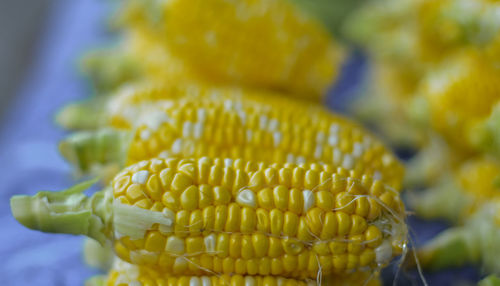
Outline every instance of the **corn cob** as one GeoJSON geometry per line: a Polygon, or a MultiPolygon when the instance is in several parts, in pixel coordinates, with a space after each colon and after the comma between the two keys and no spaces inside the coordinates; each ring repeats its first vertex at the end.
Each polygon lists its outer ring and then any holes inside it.
{"type": "Polygon", "coordinates": [[[44,231],[87,235],[103,243],[111,241],[118,257],[134,264],[156,267],[173,275],[199,275],[205,273],[231,273],[255,275],[268,275],[301,278],[316,278],[319,271],[322,275],[343,274],[362,269],[380,269],[406,246],[406,229],[404,221],[404,208],[397,191],[368,176],[353,177],[343,168],[335,169],[328,165],[267,164],[241,160],[213,159],[183,160],[172,158],[147,160],[128,167],[113,180],[111,190],[96,193],[90,199],[81,193],[90,183],[85,183],[61,193],[41,192],[34,197],[20,196],[12,198],[11,207],[15,218],[27,227],[44,231]]]}
{"type": "Polygon", "coordinates": [[[281,285],[290,286],[314,286],[318,285],[339,286],[350,286],[357,285],[376,286],[381,285],[376,276],[372,277],[358,273],[339,277],[329,277],[320,284],[314,280],[298,280],[294,279],[270,276],[246,276],[238,275],[202,276],[197,276],[169,277],[169,275],[152,269],[129,264],[123,261],[117,260],[113,269],[109,275],[105,285],[109,286],[122,285],[134,285],[139,282],[143,285],[153,286],[170,285],[188,286],[192,285],[215,286],[224,286],[228,285],[235,286],[246,286],[251,285],[256,286],[260,285],[265,286],[281,285]]]}
{"type": "Polygon", "coordinates": [[[485,273],[500,273],[500,260],[497,259],[500,255],[500,244],[498,238],[500,235],[500,201],[496,198],[484,204],[481,207],[474,215],[467,219],[463,226],[455,227],[445,230],[418,250],[418,256],[421,263],[426,269],[438,270],[446,268],[461,266],[472,263],[479,264],[485,273]]]}
{"type": "Polygon", "coordinates": [[[467,217],[481,209],[484,204],[490,200],[499,197],[499,186],[500,164],[495,159],[484,157],[478,157],[461,164],[454,173],[443,176],[438,184],[419,194],[415,194],[411,201],[413,206],[418,214],[426,218],[445,218],[453,222],[461,222],[465,221],[467,217]]]}
{"type": "MultiPolygon", "coordinates": [[[[208,75],[216,82],[234,84],[285,91],[317,100],[324,94],[336,76],[340,59],[339,49],[321,25],[287,1],[279,0],[229,2],[218,0],[192,1],[188,4],[183,1],[170,1],[162,3],[160,8],[164,13],[160,39],[172,54],[201,74],[208,75]]],[[[152,25],[154,30],[158,30],[157,25],[152,25]]]]}
{"type": "MultiPolygon", "coordinates": [[[[162,88],[147,89],[126,93],[114,99],[110,105],[110,124],[116,128],[133,129],[129,135],[116,135],[115,138],[130,138],[131,142],[120,141],[121,145],[129,146],[126,154],[121,153],[120,157],[131,163],[160,156],[200,157],[204,156],[215,157],[239,158],[280,163],[289,162],[294,163],[323,162],[372,176],[399,190],[403,171],[401,165],[391,152],[361,127],[337,115],[332,114],[322,107],[284,99],[275,94],[263,97],[261,92],[236,89],[209,88],[187,85],[168,85],[162,88]]],[[[91,160],[80,162],[81,158],[89,158],[79,153],[102,154],[93,150],[98,146],[70,138],[61,145],[62,154],[71,162],[85,172],[93,165],[91,160]],[[72,147],[76,143],[89,147],[81,150],[72,147]]],[[[116,151],[118,146],[107,144],[116,151]]]]}
{"type": "Polygon", "coordinates": [[[500,76],[500,69],[492,63],[485,60],[483,56],[474,51],[462,53],[449,61],[441,70],[430,74],[423,84],[419,92],[426,100],[430,116],[430,125],[441,134],[454,146],[458,149],[467,152],[475,151],[474,140],[475,126],[490,116],[493,107],[500,99],[500,84],[498,80],[500,76]],[[479,93],[481,99],[476,98],[479,93]]]}

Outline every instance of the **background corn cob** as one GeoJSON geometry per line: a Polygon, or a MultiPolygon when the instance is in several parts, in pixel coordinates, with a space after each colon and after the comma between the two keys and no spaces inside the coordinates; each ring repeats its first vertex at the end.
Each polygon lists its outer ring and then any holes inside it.
{"type": "Polygon", "coordinates": [[[316,278],[319,271],[324,275],[349,273],[357,269],[378,269],[387,263],[406,246],[406,228],[404,222],[404,208],[397,191],[368,176],[352,177],[343,169],[334,170],[330,166],[316,164],[297,166],[290,164],[285,165],[203,158],[198,160],[156,159],[139,163],[128,168],[114,179],[112,191],[100,192],[88,199],[81,193],[89,184],[83,184],[61,193],[42,192],[33,198],[22,196],[12,198],[11,205],[14,216],[27,227],[44,231],[89,235],[102,243],[112,239],[117,256],[129,262],[157,267],[174,275],[197,275],[208,272],[269,275],[316,278]],[[42,208],[32,208],[42,202],[51,202],[42,208]]]}
{"type": "MultiPolygon", "coordinates": [[[[208,88],[201,86],[180,86],[175,85],[164,88],[127,93],[113,100],[109,123],[117,128],[134,128],[130,134],[131,142],[119,141],[120,145],[114,146],[115,140],[108,144],[111,148],[123,150],[120,146],[127,146],[127,154],[121,153],[128,163],[132,163],[159,156],[201,157],[205,156],[249,159],[280,163],[287,162],[294,163],[321,162],[343,167],[348,170],[373,176],[398,189],[400,186],[403,169],[393,154],[361,127],[318,106],[285,99],[274,94],[262,97],[262,93],[249,90],[208,88]]],[[[81,140],[70,138],[61,145],[62,154],[83,172],[89,171],[95,159],[79,154],[83,152],[96,155],[101,153],[94,150],[97,146],[90,143],[99,141],[80,142],[81,140]],[[74,144],[85,145],[89,148],[73,148],[74,144]],[[86,161],[80,162],[83,157],[86,161]]],[[[110,138],[125,138],[122,134],[110,138]]]]}
{"type": "Polygon", "coordinates": [[[493,273],[498,275],[500,272],[500,264],[498,258],[500,254],[500,244],[498,240],[500,236],[500,204],[497,197],[484,204],[481,207],[473,216],[469,217],[463,226],[451,228],[444,231],[434,238],[420,249],[418,253],[419,259],[423,266],[429,269],[437,270],[445,268],[461,266],[466,264],[473,263],[480,265],[482,270],[486,273],[493,273]]]}
{"type": "Polygon", "coordinates": [[[223,82],[263,88],[282,90],[295,94],[304,95],[317,101],[325,92],[336,75],[340,58],[339,49],[325,30],[313,18],[306,15],[287,1],[278,0],[268,1],[241,1],[236,3],[214,0],[209,1],[192,1],[188,4],[181,1],[173,1],[165,2],[162,7],[164,14],[161,40],[172,53],[188,65],[206,75],[211,75],[216,82],[223,82]]]}
{"type": "Polygon", "coordinates": [[[500,165],[496,159],[485,157],[477,157],[461,164],[459,168],[446,176],[442,175],[441,181],[430,189],[420,193],[415,193],[409,202],[419,215],[425,218],[445,218],[455,223],[463,222],[469,216],[479,210],[487,202],[499,196],[498,191],[500,186],[498,180],[500,173],[500,165]]]}

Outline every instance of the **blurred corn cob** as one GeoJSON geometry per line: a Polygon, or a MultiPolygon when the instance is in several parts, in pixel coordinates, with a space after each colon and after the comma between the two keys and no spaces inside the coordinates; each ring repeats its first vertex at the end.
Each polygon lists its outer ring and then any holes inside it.
{"type": "Polygon", "coordinates": [[[102,243],[111,242],[119,258],[136,264],[157,267],[174,275],[197,275],[205,273],[231,273],[267,275],[315,279],[317,275],[344,274],[355,270],[378,269],[386,264],[406,246],[406,232],[404,208],[397,191],[368,176],[360,178],[352,177],[342,167],[336,170],[328,165],[267,164],[248,161],[203,158],[198,160],[156,159],[141,162],[126,169],[113,180],[112,188],[87,197],[82,193],[91,183],[84,183],[60,193],[42,192],[33,197],[21,196],[12,198],[11,205],[14,217],[27,227],[44,231],[87,235],[102,243]]]}
{"type": "Polygon", "coordinates": [[[484,273],[500,274],[500,264],[498,258],[500,254],[500,244],[498,239],[500,236],[500,205],[498,198],[490,200],[481,206],[473,216],[469,217],[463,226],[451,228],[444,231],[421,248],[418,252],[419,259],[423,266],[429,269],[436,270],[452,267],[457,267],[472,263],[480,265],[484,273]]]}
{"type": "MultiPolygon", "coordinates": [[[[120,18],[120,25],[124,28],[128,45],[124,45],[128,50],[129,58],[133,58],[146,80],[191,79],[214,83],[237,84],[257,88],[285,91],[312,100],[319,100],[334,81],[338,71],[341,58],[341,50],[318,20],[298,8],[287,0],[229,2],[216,0],[185,3],[183,1],[151,2],[129,1],[120,18]]],[[[104,63],[109,61],[103,58],[104,63]]]]}
{"type": "Polygon", "coordinates": [[[414,195],[411,200],[411,204],[419,215],[426,218],[445,218],[455,223],[463,222],[467,217],[476,212],[487,202],[499,196],[500,184],[499,180],[500,172],[500,165],[497,160],[485,157],[478,157],[464,163],[456,170],[452,174],[442,175],[438,184],[437,184],[430,189],[414,195]]]}

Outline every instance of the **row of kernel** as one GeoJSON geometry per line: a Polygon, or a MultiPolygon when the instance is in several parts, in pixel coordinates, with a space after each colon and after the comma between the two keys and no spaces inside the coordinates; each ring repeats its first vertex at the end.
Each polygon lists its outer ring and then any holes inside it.
{"type": "MultiPolygon", "coordinates": [[[[346,270],[351,271],[361,268],[369,268],[376,267],[376,255],[374,250],[370,248],[365,248],[359,254],[347,253],[328,255],[319,255],[315,252],[305,251],[297,255],[292,255],[286,254],[280,257],[266,257],[246,259],[240,258],[224,257],[212,256],[208,254],[203,254],[198,256],[178,257],[163,254],[158,257],[157,261],[153,260],[149,261],[153,265],[157,265],[162,271],[170,273],[174,275],[185,275],[189,274],[200,275],[208,272],[217,273],[248,275],[270,275],[288,277],[305,278],[303,277],[315,278],[320,269],[324,275],[335,273],[345,273],[346,270]]],[[[130,262],[147,266],[142,258],[131,255],[130,262]]]]}

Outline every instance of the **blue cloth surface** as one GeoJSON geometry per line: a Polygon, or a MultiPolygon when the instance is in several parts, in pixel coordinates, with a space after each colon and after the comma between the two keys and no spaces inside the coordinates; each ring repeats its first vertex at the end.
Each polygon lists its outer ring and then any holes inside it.
{"type": "MultiPolygon", "coordinates": [[[[95,0],[78,0],[66,1],[60,0],[55,2],[32,68],[0,126],[0,159],[2,163],[0,175],[0,256],[2,260],[0,270],[0,285],[29,285],[48,286],[83,285],[85,280],[99,272],[85,266],[81,253],[83,238],[69,235],[47,234],[30,230],[17,223],[10,213],[9,198],[16,194],[33,194],[41,190],[62,190],[74,184],[68,164],[62,160],[57,151],[57,143],[66,134],[54,124],[53,117],[56,111],[69,102],[85,97],[89,92],[88,88],[78,72],[76,63],[83,53],[107,41],[110,35],[105,33],[105,20],[110,10],[109,1],[95,0]]],[[[364,64],[364,58],[357,56],[345,66],[343,75],[328,102],[331,107],[338,110],[345,106],[345,96],[352,92],[356,82],[363,75],[359,72],[364,64]]],[[[430,285],[456,285],[460,282],[478,280],[478,273],[471,268],[426,274],[430,285]]],[[[445,227],[443,223],[435,222],[426,222],[410,217],[411,229],[417,235],[415,239],[418,244],[433,236],[445,227]]],[[[396,285],[423,285],[415,271],[400,271],[396,285]]],[[[392,285],[394,275],[397,271],[397,263],[384,272],[386,285],[392,285]]]]}

